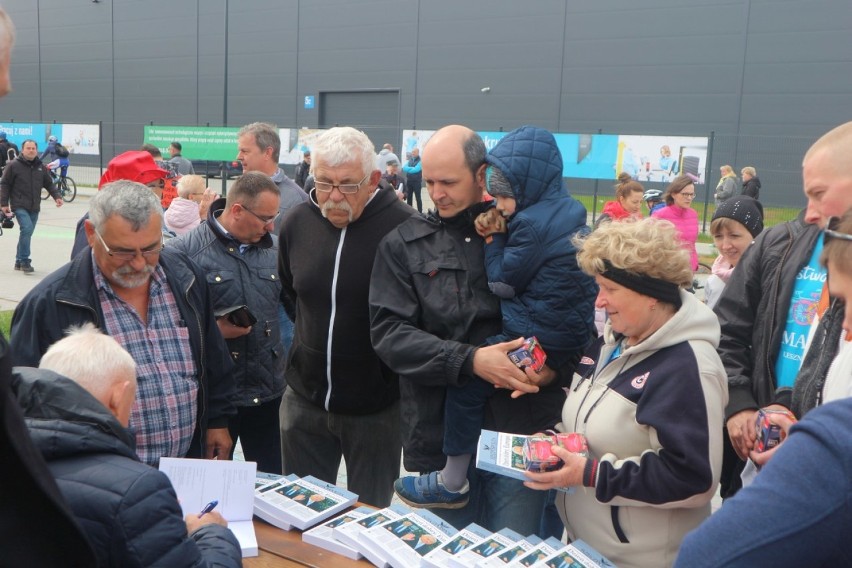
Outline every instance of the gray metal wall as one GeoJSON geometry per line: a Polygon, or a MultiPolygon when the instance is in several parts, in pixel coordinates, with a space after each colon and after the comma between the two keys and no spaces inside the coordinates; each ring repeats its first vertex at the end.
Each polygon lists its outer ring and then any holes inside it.
{"type": "MultiPolygon", "coordinates": [[[[852,2],[842,0],[534,0],[182,0],[4,0],[19,30],[11,68],[15,92],[0,103],[0,119],[22,121],[103,122],[107,155],[140,145],[144,123],[236,125],[263,119],[288,127],[317,127],[324,109],[304,109],[304,95],[377,90],[399,91],[397,108],[353,112],[351,125],[393,132],[403,128],[431,129],[456,121],[480,130],[510,129],[528,122],[562,132],[695,135],[716,134],[712,178],[721,163],[757,166],[768,200],[787,205],[801,205],[799,164],[804,150],[820,134],[852,117],[852,2]]],[[[587,190],[589,182],[577,182],[577,190],[587,190]]],[[[335,121],[347,117],[336,109],[335,121]]]]}

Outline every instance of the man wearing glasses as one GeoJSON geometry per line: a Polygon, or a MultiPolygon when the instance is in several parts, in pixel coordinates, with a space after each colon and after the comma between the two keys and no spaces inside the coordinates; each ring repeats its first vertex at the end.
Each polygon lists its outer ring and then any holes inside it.
{"type": "Polygon", "coordinates": [[[138,389],[129,425],[136,435],[136,452],[143,462],[156,466],[161,456],[202,458],[227,457],[232,447],[227,425],[233,413],[234,382],[230,375],[233,365],[212,313],[206,275],[181,252],[163,248],[163,212],[157,196],[140,183],[123,180],[105,184],[91,201],[85,232],[91,250],[77,255],[72,261],[50,275],[29,292],[15,310],[12,322],[13,363],[23,366],[37,366],[42,354],[70,328],[90,321],[121,344],[133,357],[137,365],[138,389]]]}
{"type": "Polygon", "coordinates": [[[389,505],[393,492],[393,481],[398,477],[401,450],[398,379],[379,359],[371,346],[368,301],[370,276],[378,243],[384,235],[415,213],[388,189],[376,189],[382,173],[376,168],[373,144],[365,134],[349,127],[336,127],[324,132],[312,146],[312,170],[316,181],[310,202],[295,206],[287,216],[280,234],[279,270],[282,283],[282,302],[295,320],[295,335],[286,370],[287,389],[282,400],[280,417],[284,472],[302,476],[310,474],[334,484],[342,456],[346,462],[349,489],[358,494],[363,502],[382,507],[389,505]]]}
{"type": "Polygon", "coordinates": [[[258,321],[253,325],[243,326],[232,323],[228,317],[217,317],[217,323],[235,365],[232,375],[237,387],[237,415],[229,421],[229,432],[234,443],[239,437],[246,460],[257,462],[259,472],[281,473],[280,435],[278,413],[284,388],[284,356],[280,338],[278,309],[281,286],[277,271],[278,241],[270,232],[279,214],[279,188],[267,175],[259,172],[249,172],[243,174],[228,191],[227,197],[216,200],[211,205],[205,222],[178,238],[169,240],[168,245],[184,252],[205,272],[215,314],[225,313],[232,307],[245,305],[258,321]]]}
{"type": "Polygon", "coordinates": [[[760,235],[745,253],[715,307],[721,326],[719,353],[728,373],[729,403],[726,409],[726,428],[731,444],[731,452],[726,452],[722,475],[722,497],[730,497],[739,487],[739,473],[748,457],[754,457],[755,415],[759,408],[790,410],[799,418],[816,405],[830,364],[839,349],[843,303],[831,298],[826,286],[826,271],[819,261],[824,239],[824,230],[830,216],[842,216],[852,205],[852,171],[847,160],[852,148],[852,121],[835,128],[817,140],[805,155],[802,166],[807,207],[797,219],[771,228],[760,235]]]}

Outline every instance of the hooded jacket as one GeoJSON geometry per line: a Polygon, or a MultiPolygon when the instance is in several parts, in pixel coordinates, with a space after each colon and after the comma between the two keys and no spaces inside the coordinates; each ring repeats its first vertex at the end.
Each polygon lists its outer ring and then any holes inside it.
{"type": "Polygon", "coordinates": [[[183,251],[205,274],[214,313],[233,306],[246,305],[258,320],[248,335],[225,340],[234,366],[232,375],[237,391],[236,405],[242,407],[259,405],[281,396],[284,390],[284,357],[281,346],[278,312],[281,286],[277,270],[278,238],[268,233],[258,242],[247,247],[244,252],[240,253],[240,243],[221,231],[216,220],[227,204],[224,197],[211,203],[206,222],[180,237],[167,241],[167,246],[183,251]]]}
{"type": "Polygon", "coordinates": [[[692,271],[696,271],[698,267],[698,257],[695,244],[697,240],[698,232],[698,219],[697,212],[691,207],[684,208],[675,204],[671,204],[653,212],[652,217],[667,220],[674,224],[682,243],[683,248],[689,252],[692,271]]]}
{"type": "Polygon", "coordinates": [[[759,198],[759,192],[761,188],[761,182],[757,176],[753,176],[750,180],[743,182],[742,191],[742,195],[746,196],[751,197],[756,200],[760,199],[759,198]]]}
{"type": "Polygon", "coordinates": [[[295,206],[284,220],[279,240],[279,271],[282,287],[281,300],[296,325],[293,343],[288,355],[285,377],[288,387],[313,404],[330,412],[354,415],[372,414],[386,408],[399,399],[398,377],[376,355],[370,342],[370,322],[368,304],[371,269],[378,245],[386,234],[416,212],[401,202],[392,191],[378,188],[367,203],[359,218],[342,229],[335,228],[322,214],[312,190],[310,202],[295,206]]]}
{"type": "Polygon", "coordinates": [[[593,279],[581,271],[576,260],[576,249],[571,241],[575,235],[588,232],[585,207],[567,193],[562,176],[562,159],[554,137],[546,129],[524,126],[512,132],[501,140],[486,157],[486,161],[502,171],[511,184],[516,204],[514,213],[508,223],[508,233],[494,234],[492,242],[485,245],[486,267],[490,289],[501,298],[503,333],[488,341],[496,343],[520,337],[536,336],[556,368],[566,364],[571,357],[582,351],[596,334],[594,327],[594,303],[597,287],[593,279]]]}
{"type": "Polygon", "coordinates": [[[214,524],[206,525],[189,535],[175,493],[169,480],[163,473],[139,461],[135,454],[132,436],[99,401],[70,379],[46,370],[18,367],[13,382],[13,390],[24,413],[31,438],[43,456],[61,491],[81,525],[97,556],[97,566],[171,566],[176,567],[241,566],[240,544],[227,528],[214,524]]]}
{"type": "Polygon", "coordinates": [[[679,292],[683,305],[661,328],[636,346],[624,346],[621,355],[609,362],[620,338],[606,325],[599,354],[589,351],[583,362],[594,366],[594,372],[575,380],[564,406],[562,429],[584,434],[588,440],[590,457],[584,475],[583,486],[575,487],[572,493],[558,493],[557,504],[571,539],[583,539],[620,568],[671,566],[683,536],[710,515],[710,503],[719,482],[722,458],[722,427],[727,394],[726,374],[716,351],[720,327],[712,311],[687,292],[679,292]]]}
{"type": "Polygon", "coordinates": [[[190,231],[199,225],[201,221],[199,214],[200,207],[198,203],[190,199],[182,198],[179,197],[172,200],[168,208],[164,213],[164,222],[167,228],[177,235],[181,235],[190,231]]]}

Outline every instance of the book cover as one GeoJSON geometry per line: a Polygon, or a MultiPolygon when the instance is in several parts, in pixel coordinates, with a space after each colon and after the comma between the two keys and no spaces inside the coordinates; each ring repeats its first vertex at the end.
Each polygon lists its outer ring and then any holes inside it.
{"type": "Polygon", "coordinates": [[[382,555],[373,555],[378,557],[375,560],[368,555],[358,537],[358,534],[368,529],[399,518],[411,511],[409,508],[403,505],[391,505],[390,507],[375,511],[363,518],[333,528],[332,535],[335,539],[360,552],[378,566],[387,566],[387,559],[382,557],[382,555]]]}
{"type": "MultiPolygon", "coordinates": [[[[491,431],[483,429],[479,438],[476,459],[476,468],[523,481],[527,481],[524,465],[524,441],[532,436],[491,431]]],[[[570,493],[574,491],[573,487],[567,488],[555,488],[559,491],[570,493]]]]}
{"type": "Polygon", "coordinates": [[[287,476],[283,476],[275,474],[269,474],[260,472],[256,477],[255,482],[255,493],[253,505],[253,512],[255,516],[280,529],[288,531],[292,529],[291,523],[283,521],[265,510],[258,507],[258,494],[274,489],[280,482],[290,482],[300,479],[294,473],[287,476]]]}
{"type": "Polygon", "coordinates": [[[460,531],[446,543],[440,547],[428,553],[421,561],[421,566],[425,568],[449,568],[449,558],[459,554],[490,536],[493,533],[474,523],[472,523],[460,531]]]}
{"type": "Polygon", "coordinates": [[[532,565],[535,568],[594,568],[611,567],[615,566],[599,553],[584,542],[580,541],[575,542],[564,547],[547,556],[542,560],[532,565]],[[585,553],[589,552],[591,557],[585,553]]]}
{"type": "Polygon", "coordinates": [[[253,486],[256,475],[256,463],[224,460],[211,460],[162,457],[159,462],[159,468],[170,480],[177,496],[184,516],[191,514],[198,514],[205,505],[215,500],[219,502],[215,509],[228,521],[228,527],[234,534],[240,544],[243,557],[258,556],[258,546],[252,520],[253,486]]]}
{"type": "Polygon", "coordinates": [[[421,559],[427,554],[437,549],[459,532],[454,527],[428,510],[419,510],[407,514],[397,519],[368,529],[361,533],[358,538],[364,545],[364,550],[382,551],[393,568],[407,568],[421,565],[421,559]]]}
{"type": "Polygon", "coordinates": [[[542,539],[536,535],[530,535],[492,556],[484,559],[475,565],[478,568],[503,568],[509,563],[525,554],[537,545],[542,544],[542,539]]]}
{"type": "Polygon", "coordinates": [[[476,565],[482,560],[498,554],[500,552],[513,546],[524,538],[521,534],[504,527],[501,531],[493,534],[460,554],[449,559],[449,566],[453,568],[469,568],[476,565]]]}
{"type": "Polygon", "coordinates": [[[351,492],[311,476],[306,476],[294,481],[279,481],[255,490],[255,508],[261,518],[265,518],[260,513],[266,514],[281,522],[302,530],[306,529],[353,505],[359,496],[351,492]]]}
{"type": "Polygon", "coordinates": [[[353,548],[334,538],[333,533],[333,529],[350,522],[358,520],[376,511],[373,507],[362,506],[347,512],[316,526],[309,530],[302,533],[302,540],[307,543],[320,547],[355,560],[362,558],[362,554],[357,549],[353,548]]]}
{"type": "Polygon", "coordinates": [[[506,568],[528,568],[557,551],[567,546],[564,542],[554,537],[549,537],[520,556],[511,561],[506,568]]]}

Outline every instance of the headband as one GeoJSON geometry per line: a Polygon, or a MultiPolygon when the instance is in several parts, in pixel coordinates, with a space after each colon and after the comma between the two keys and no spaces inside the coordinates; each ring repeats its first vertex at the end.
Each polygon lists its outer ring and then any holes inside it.
{"type": "Polygon", "coordinates": [[[623,269],[613,266],[609,260],[603,260],[605,271],[601,275],[636,292],[673,305],[679,310],[682,305],[679,292],[679,286],[671,282],[645,275],[634,274],[623,269]]]}

